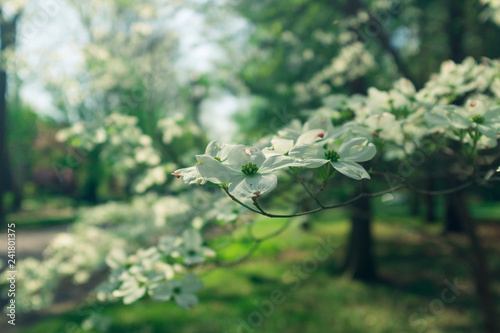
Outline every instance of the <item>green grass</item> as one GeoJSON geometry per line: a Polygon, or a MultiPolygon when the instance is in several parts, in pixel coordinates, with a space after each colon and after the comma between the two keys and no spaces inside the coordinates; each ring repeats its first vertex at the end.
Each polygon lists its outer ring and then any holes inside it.
{"type": "Polygon", "coordinates": [[[54,212],[52,213],[47,213],[43,214],[37,213],[38,214],[33,213],[13,214],[7,216],[7,223],[15,223],[16,228],[33,227],[43,227],[59,225],[67,224],[71,223],[75,221],[75,214],[71,212],[54,212]]]}
{"type": "Polygon", "coordinates": [[[24,200],[20,211],[18,212],[8,214],[6,218],[7,223],[16,223],[16,228],[33,227],[42,227],[68,224],[74,222],[76,217],[76,212],[74,208],[75,204],[73,199],[57,196],[52,197],[45,197],[27,198],[24,200]]]}
{"type": "MultiPolygon", "coordinates": [[[[304,232],[295,224],[280,236],[264,243],[251,259],[235,267],[215,270],[204,276],[205,288],[199,293],[200,305],[187,312],[170,303],[160,303],[144,300],[128,306],[117,303],[90,312],[90,307],[82,307],[45,319],[21,332],[27,333],[54,332],[69,332],[90,313],[112,317],[110,332],[133,333],[188,333],[261,332],[320,333],[324,332],[357,333],[417,332],[440,333],[481,332],[481,316],[470,279],[468,263],[464,259],[466,250],[441,237],[436,227],[423,225],[411,218],[383,216],[375,225],[375,247],[381,281],[370,285],[351,281],[337,274],[335,269],[342,258],[349,224],[339,216],[334,223],[326,213],[316,216],[311,232],[304,232]],[[300,266],[312,257],[319,240],[330,236],[340,246],[324,261],[318,261],[318,268],[306,273],[302,271],[302,277],[293,272],[294,267],[300,266]],[[444,280],[451,281],[458,280],[461,286],[460,295],[448,304],[440,300],[446,286],[444,280]],[[263,304],[267,304],[267,310],[258,310],[263,304]],[[272,299],[278,301],[269,306],[272,299]]],[[[256,223],[255,234],[260,236],[277,229],[285,221],[260,218],[256,223]]],[[[249,245],[244,243],[227,248],[223,254],[228,260],[244,254],[249,245]]],[[[491,261],[496,279],[496,290],[500,292],[500,261],[496,259],[491,261]]],[[[499,248],[488,243],[488,250],[498,258],[499,248]]],[[[245,240],[245,233],[235,235],[241,240],[245,240]]]]}

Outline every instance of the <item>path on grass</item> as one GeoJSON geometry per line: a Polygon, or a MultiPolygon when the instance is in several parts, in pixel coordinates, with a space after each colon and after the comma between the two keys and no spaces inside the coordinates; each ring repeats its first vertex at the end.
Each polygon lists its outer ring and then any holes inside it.
{"type": "MultiPolygon", "coordinates": [[[[58,225],[56,226],[34,227],[19,228],[15,230],[16,238],[16,261],[29,257],[34,257],[41,260],[44,251],[57,234],[67,231],[70,225],[58,225]]],[[[41,319],[43,316],[19,314],[16,319],[16,327],[13,326],[7,323],[7,317],[2,313],[0,320],[0,332],[4,333],[19,332],[22,327],[31,322],[41,319]]],[[[0,259],[5,267],[7,263],[7,231],[5,228],[0,234],[0,245],[1,249],[0,254],[0,259]]],[[[0,300],[0,306],[2,309],[5,303],[4,295],[1,295],[0,300]]]]}
{"type": "MultiPolygon", "coordinates": [[[[16,259],[22,259],[31,256],[41,260],[43,251],[55,237],[59,233],[64,232],[68,230],[69,225],[59,225],[55,226],[37,227],[15,229],[16,251],[16,259]]],[[[0,244],[6,244],[1,246],[0,256],[5,259],[7,254],[7,231],[5,228],[0,234],[0,244]]],[[[2,263],[6,264],[5,261],[2,263]]]]}

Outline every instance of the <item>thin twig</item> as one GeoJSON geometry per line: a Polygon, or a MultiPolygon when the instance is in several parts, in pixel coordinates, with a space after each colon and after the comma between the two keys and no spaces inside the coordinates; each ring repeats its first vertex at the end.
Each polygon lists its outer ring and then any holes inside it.
{"type": "MultiPolygon", "coordinates": [[[[297,179],[300,184],[301,184],[304,189],[309,195],[312,199],[314,199],[316,203],[317,203],[319,207],[323,208],[324,206],[319,200],[317,197],[317,195],[313,194],[308,188],[303,181],[302,177],[299,175],[297,175],[297,179]]],[[[318,193],[322,191],[320,189],[320,191],[318,193]]]]}

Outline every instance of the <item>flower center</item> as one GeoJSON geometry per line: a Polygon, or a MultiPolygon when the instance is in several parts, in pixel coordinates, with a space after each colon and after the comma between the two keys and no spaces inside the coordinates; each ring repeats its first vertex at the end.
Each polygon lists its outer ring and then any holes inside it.
{"type": "Polygon", "coordinates": [[[472,116],[472,121],[478,124],[480,124],[484,123],[485,120],[483,116],[479,114],[477,114],[472,116]]]}
{"type": "Polygon", "coordinates": [[[242,167],[242,172],[246,175],[252,175],[257,173],[258,169],[257,165],[250,162],[248,164],[244,164],[242,167]]]}
{"type": "Polygon", "coordinates": [[[332,162],[334,162],[338,161],[340,157],[338,153],[334,150],[329,150],[325,152],[325,157],[332,162]]]}
{"type": "Polygon", "coordinates": [[[215,157],[213,158],[220,162],[222,162],[220,158],[221,157],[216,157],[218,156],[215,157]]]}
{"type": "Polygon", "coordinates": [[[172,291],[174,294],[180,294],[181,292],[181,288],[179,287],[174,287],[172,291]]]}

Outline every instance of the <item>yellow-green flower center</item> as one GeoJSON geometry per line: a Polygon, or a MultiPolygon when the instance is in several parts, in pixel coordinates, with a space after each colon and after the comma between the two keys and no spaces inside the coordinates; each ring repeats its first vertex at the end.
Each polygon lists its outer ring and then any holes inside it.
{"type": "Polygon", "coordinates": [[[340,157],[338,153],[334,150],[329,150],[325,152],[325,157],[332,162],[334,162],[338,161],[340,157]]]}
{"type": "Polygon", "coordinates": [[[220,162],[222,162],[220,158],[216,156],[213,158],[220,162]]]}
{"type": "Polygon", "coordinates": [[[472,116],[472,121],[478,124],[480,124],[484,123],[485,120],[483,116],[479,114],[477,114],[472,116]]]}
{"type": "Polygon", "coordinates": [[[250,162],[248,164],[244,164],[242,167],[242,172],[246,175],[252,175],[257,173],[258,169],[257,165],[250,162]]]}

